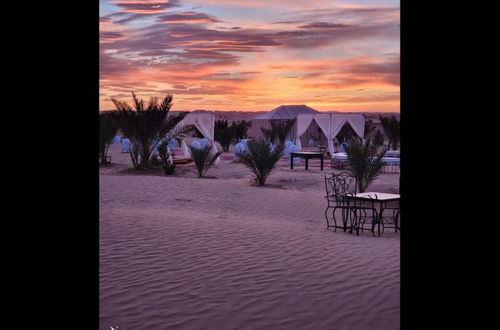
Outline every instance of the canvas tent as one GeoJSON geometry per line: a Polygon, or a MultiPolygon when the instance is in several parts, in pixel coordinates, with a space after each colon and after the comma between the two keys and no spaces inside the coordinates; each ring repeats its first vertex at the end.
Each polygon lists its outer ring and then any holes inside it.
{"type": "Polygon", "coordinates": [[[357,135],[362,139],[364,138],[365,120],[365,116],[362,114],[350,114],[328,113],[321,113],[317,114],[300,114],[297,116],[296,129],[296,143],[299,148],[302,148],[301,138],[312,123],[316,123],[326,137],[329,153],[334,154],[333,144],[333,140],[341,130],[345,123],[349,123],[349,124],[357,135]]]}
{"type": "MultiPolygon", "coordinates": [[[[249,136],[254,139],[265,137],[264,136],[260,128],[265,128],[270,129],[272,120],[282,121],[294,119],[300,114],[318,114],[319,112],[305,105],[282,105],[268,112],[263,114],[256,117],[252,121],[252,125],[249,131],[249,136]]],[[[295,139],[295,134],[296,130],[294,126],[291,131],[290,139],[295,139]]]]}
{"type": "MultiPolygon", "coordinates": [[[[208,139],[212,146],[211,153],[216,153],[217,149],[216,144],[214,140],[214,128],[215,116],[210,113],[206,113],[190,112],[177,126],[179,127],[187,125],[194,125],[203,136],[208,139]]],[[[181,148],[185,157],[191,157],[189,149],[184,140],[181,140],[181,148]]]]}

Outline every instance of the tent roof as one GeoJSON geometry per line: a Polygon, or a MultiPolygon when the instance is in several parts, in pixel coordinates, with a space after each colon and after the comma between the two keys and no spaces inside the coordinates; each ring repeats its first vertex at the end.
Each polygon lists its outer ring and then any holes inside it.
{"type": "Polygon", "coordinates": [[[315,114],[319,113],[319,112],[305,105],[282,105],[268,112],[261,115],[255,117],[254,119],[291,119],[295,118],[300,114],[315,114]]]}

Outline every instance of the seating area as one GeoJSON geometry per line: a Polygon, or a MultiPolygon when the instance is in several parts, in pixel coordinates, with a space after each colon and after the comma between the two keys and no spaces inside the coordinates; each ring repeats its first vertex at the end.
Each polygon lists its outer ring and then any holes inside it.
{"type": "Polygon", "coordinates": [[[356,178],[347,172],[341,172],[337,174],[334,173],[330,176],[325,176],[325,181],[327,205],[325,212],[325,216],[327,224],[327,228],[342,229],[345,233],[348,229],[351,234],[356,230],[356,235],[365,230],[371,230],[374,237],[376,227],[379,236],[383,233],[385,228],[394,228],[395,232],[400,231],[399,220],[400,211],[399,208],[399,195],[373,192],[365,193],[356,193],[356,178]]]}

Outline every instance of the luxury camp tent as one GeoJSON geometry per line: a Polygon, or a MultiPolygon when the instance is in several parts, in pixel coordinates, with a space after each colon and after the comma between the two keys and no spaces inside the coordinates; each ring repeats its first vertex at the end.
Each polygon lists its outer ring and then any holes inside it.
{"type": "MultiPolygon", "coordinates": [[[[303,105],[282,105],[268,112],[258,116],[253,119],[251,128],[249,130],[249,136],[254,139],[263,138],[264,136],[261,130],[261,128],[271,129],[271,121],[283,121],[287,120],[296,119],[299,114],[318,114],[319,112],[310,107],[303,105]]],[[[291,131],[290,139],[293,140],[295,139],[295,134],[296,130],[295,124],[291,131]]]]}
{"type": "MultiPolygon", "coordinates": [[[[217,148],[214,139],[214,129],[215,117],[212,113],[198,112],[190,112],[176,127],[181,127],[185,125],[194,125],[203,136],[209,140],[212,144],[212,153],[217,152],[217,148]]],[[[190,157],[190,153],[186,144],[183,139],[181,143],[181,148],[183,152],[185,157],[190,157]]]]}
{"type": "Polygon", "coordinates": [[[328,151],[332,154],[335,152],[333,146],[335,138],[345,124],[349,124],[359,138],[364,139],[365,121],[365,114],[352,114],[330,113],[321,113],[319,114],[301,114],[297,116],[295,131],[296,141],[297,145],[300,149],[303,145],[304,136],[312,126],[318,127],[322,137],[328,147],[328,151]]]}

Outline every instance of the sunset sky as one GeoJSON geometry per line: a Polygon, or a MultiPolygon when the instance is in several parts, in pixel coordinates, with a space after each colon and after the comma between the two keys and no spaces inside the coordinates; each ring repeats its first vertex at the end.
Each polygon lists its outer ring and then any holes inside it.
{"type": "Polygon", "coordinates": [[[155,96],[175,95],[173,110],[216,110],[257,111],[270,110],[282,104],[304,104],[321,111],[366,111],[399,112],[400,81],[399,0],[348,1],[318,0],[151,0],[100,0],[100,110],[114,110],[111,97],[130,100],[132,90],[145,99],[155,96]]]}

